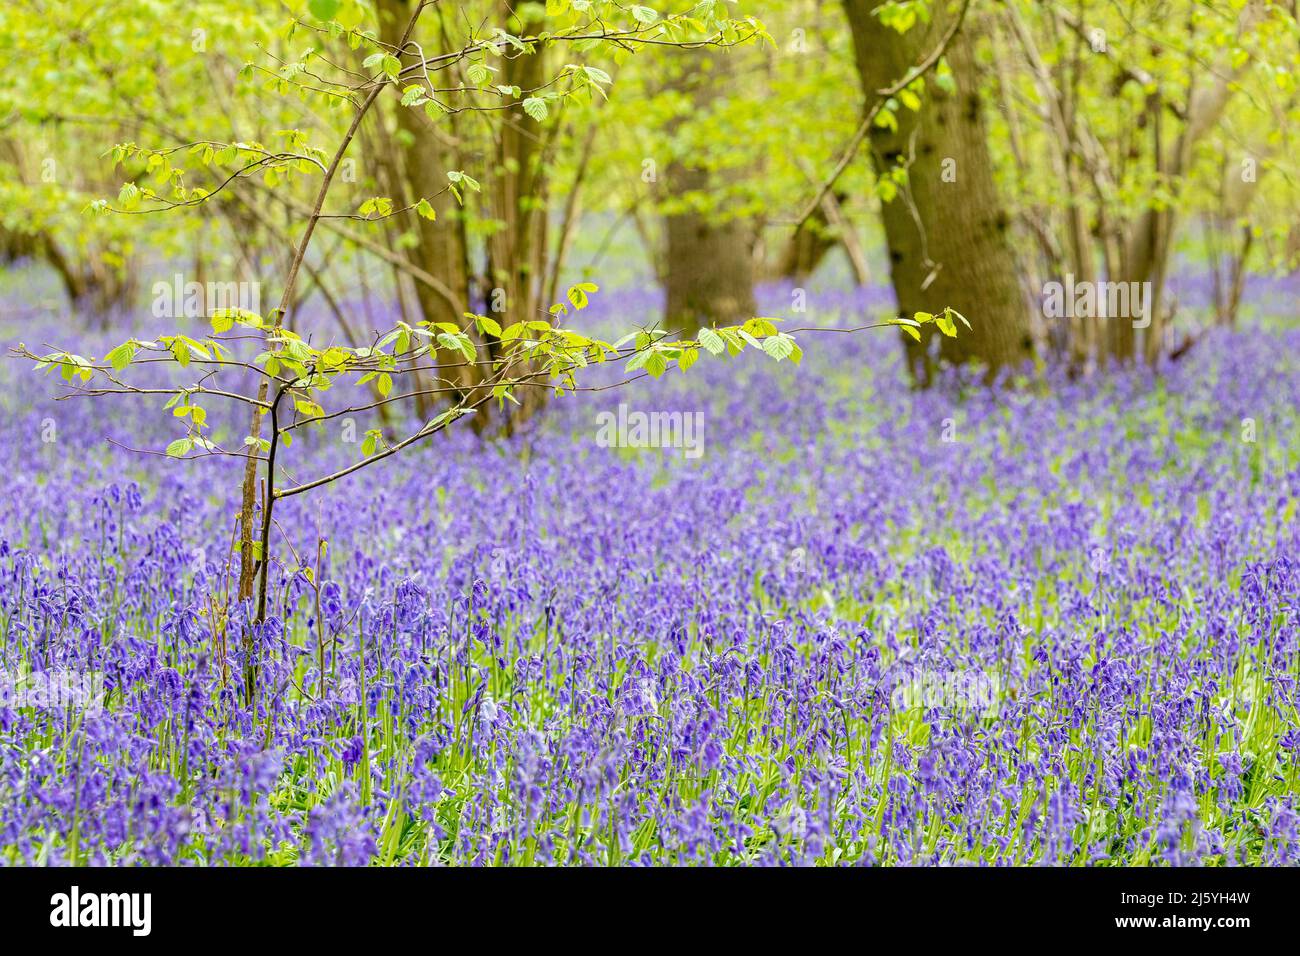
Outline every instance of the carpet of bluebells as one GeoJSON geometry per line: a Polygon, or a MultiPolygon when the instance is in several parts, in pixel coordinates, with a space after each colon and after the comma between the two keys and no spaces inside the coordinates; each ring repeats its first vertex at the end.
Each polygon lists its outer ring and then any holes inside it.
{"type": "MultiPolygon", "coordinates": [[[[805,337],[802,368],[756,356],[700,362],[690,374],[554,401],[542,424],[505,442],[483,443],[462,427],[373,469],[277,507],[269,621],[244,643],[247,609],[229,601],[238,464],[166,461],[108,444],[161,447],[180,433],[161,403],[131,398],[53,400],[58,383],[12,360],[0,364],[0,664],[0,864],[982,864],[1285,864],[1300,861],[1300,429],[1300,329],[1254,324],[1248,331],[1214,333],[1166,369],[1075,379],[1047,368],[989,391],[952,375],[928,393],[908,389],[894,332],[805,337]],[[595,415],[622,402],[633,409],[704,412],[703,453],[599,446],[595,415]],[[254,656],[260,690],[250,704],[240,675],[254,656]],[[91,693],[51,693],[75,676],[91,693]]],[[[103,355],[99,333],[6,305],[3,341],[49,342],[103,355]]],[[[333,426],[296,442],[285,464],[301,480],[358,458],[359,445],[333,426]]],[[[801,321],[851,322],[886,308],[881,291],[814,294],[801,321]]],[[[585,312],[622,328],[654,314],[654,297],[616,290],[585,312]]],[[[770,315],[790,296],[769,289],[770,315]]],[[[1294,288],[1271,301],[1293,310],[1294,288]]]]}

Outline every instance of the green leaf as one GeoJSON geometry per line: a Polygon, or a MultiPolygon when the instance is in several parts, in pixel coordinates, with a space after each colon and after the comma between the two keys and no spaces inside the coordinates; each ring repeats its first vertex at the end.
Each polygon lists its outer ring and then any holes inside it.
{"type": "Polygon", "coordinates": [[[448,171],[446,175],[451,185],[450,190],[459,202],[463,204],[463,199],[460,191],[457,187],[461,185],[475,192],[481,191],[481,187],[478,181],[461,171],[448,171]]]}
{"type": "Polygon", "coordinates": [[[756,336],[771,336],[778,334],[778,329],[775,323],[779,320],[761,317],[756,317],[745,322],[743,326],[744,330],[756,336]]]}
{"type": "Polygon", "coordinates": [[[569,288],[567,292],[567,297],[574,307],[578,309],[584,309],[588,303],[588,297],[585,290],[580,286],[576,285],[569,288]]]}
{"type": "Polygon", "coordinates": [[[492,397],[497,398],[499,401],[508,400],[517,405],[521,404],[512,394],[513,384],[500,384],[493,387],[492,392],[492,397]]]}
{"type": "Polygon", "coordinates": [[[946,62],[941,61],[935,75],[936,86],[942,91],[948,94],[952,94],[956,92],[956,82],[950,68],[946,62]]]}
{"type": "Polygon", "coordinates": [[[193,447],[193,439],[186,437],[174,441],[169,444],[166,449],[166,454],[171,457],[184,457],[193,447]]]}
{"type": "Polygon", "coordinates": [[[733,355],[738,355],[745,348],[745,343],[740,334],[738,329],[731,327],[723,327],[715,330],[726,344],[728,354],[733,355]]]}
{"type": "Polygon", "coordinates": [[[454,406],[449,408],[436,417],[427,424],[426,429],[430,431],[437,430],[468,413],[467,410],[459,406],[454,406]]]}
{"type": "Polygon", "coordinates": [[[631,10],[632,15],[638,22],[649,25],[653,24],[659,20],[659,14],[651,8],[640,5],[632,5],[631,10]]]}
{"type": "Polygon", "coordinates": [[[385,73],[395,79],[401,70],[400,62],[396,56],[382,52],[376,52],[365,58],[362,68],[371,69],[377,66],[385,73]]]}
{"type": "Polygon", "coordinates": [[[538,122],[545,120],[548,115],[548,107],[546,102],[543,98],[537,97],[529,97],[523,100],[523,108],[526,114],[538,122]]]}
{"type": "Polygon", "coordinates": [[[698,340],[700,344],[713,355],[718,355],[722,354],[726,347],[722,338],[713,329],[703,328],[698,335],[698,340]]]}
{"type": "Polygon", "coordinates": [[[105,358],[117,372],[123,371],[133,359],[136,352],[136,344],[132,341],[128,341],[111,350],[105,358]]]}
{"type": "Polygon", "coordinates": [[[437,335],[438,344],[447,349],[460,352],[468,361],[473,361],[475,357],[475,350],[473,346],[465,336],[458,332],[454,334],[444,332],[437,335]]]}
{"type": "Polygon", "coordinates": [[[359,213],[363,216],[369,216],[376,214],[381,217],[386,217],[392,213],[393,207],[393,203],[391,199],[387,197],[373,197],[362,202],[359,207],[359,213]]]}
{"type": "Polygon", "coordinates": [[[333,19],[337,13],[341,5],[341,0],[309,0],[309,9],[312,15],[316,18],[323,21],[328,21],[333,19]]]}
{"type": "MultiPolygon", "coordinates": [[[[590,282],[582,282],[576,284],[568,289],[567,296],[576,309],[584,309],[588,303],[588,294],[597,292],[600,288],[597,284],[590,282]]],[[[552,307],[553,315],[558,307],[562,310],[562,306],[552,307]]]]}
{"type": "Polygon", "coordinates": [[[791,356],[795,346],[794,340],[790,336],[783,334],[778,334],[766,338],[763,342],[762,348],[767,354],[777,361],[781,361],[791,356]]]}

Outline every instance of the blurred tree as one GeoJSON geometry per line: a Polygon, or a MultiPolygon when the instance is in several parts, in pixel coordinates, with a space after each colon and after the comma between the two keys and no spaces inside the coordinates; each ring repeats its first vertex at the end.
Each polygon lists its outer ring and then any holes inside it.
{"type": "MultiPolygon", "coordinates": [[[[665,249],[665,328],[691,334],[704,325],[735,323],[755,314],[757,308],[753,292],[756,230],[753,221],[707,201],[715,192],[706,151],[688,139],[666,170],[668,192],[684,201],[664,217],[665,249]]],[[[709,123],[711,107],[735,84],[731,74],[738,57],[726,51],[689,50],[674,58],[685,70],[676,83],[689,104],[689,122],[698,130],[709,123]]],[[[684,114],[673,121],[668,132],[671,136],[686,119],[684,114]]]]}
{"type": "Polygon", "coordinates": [[[1285,234],[1296,199],[1296,181],[1283,157],[1296,110],[1296,73],[1300,60],[1294,4],[1235,0],[1223,5],[1187,0],[1121,9],[1107,3],[1052,4],[1007,0],[991,19],[1003,120],[994,137],[1012,174],[1015,219],[1027,232],[1038,261],[1028,271],[1081,284],[1120,283],[1145,289],[1145,316],[1074,315],[1056,341],[1079,367],[1138,358],[1149,362],[1186,349],[1196,330],[1173,334],[1177,307],[1168,283],[1188,218],[1201,216],[1215,280],[1214,321],[1230,323],[1239,304],[1248,258],[1267,254],[1275,266],[1286,267],[1285,234]],[[1278,166],[1284,175],[1263,175],[1278,166]],[[1046,156],[1047,169],[1034,161],[1046,156]],[[1259,201],[1272,193],[1272,205],[1259,201]]]}
{"type": "MultiPolygon", "coordinates": [[[[445,189],[447,171],[462,168],[456,148],[458,119],[455,115],[444,116],[433,99],[428,100],[439,124],[425,109],[402,106],[394,96],[391,100],[397,126],[396,149],[390,153],[382,112],[375,115],[380,125],[379,135],[371,141],[372,158],[388,193],[406,210],[396,223],[414,231],[413,241],[396,244],[394,252],[419,270],[412,285],[422,321],[461,324],[463,315],[470,310],[470,268],[465,219],[455,198],[445,189]],[[413,209],[418,199],[427,197],[433,215],[421,215],[413,209]]],[[[412,0],[376,0],[380,40],[397,51],[403,29],[411,19],[416,5],[412,0]]],[[[436,49],[443,40],[440,16],[421,17],[416,34],[397,54],[404,70],[413,70],[421,61],[421,49],[436,49]]],[[[467,392],[479,379],[476,368],[468,365],[449,371],[452,379],[467,392]]],[[[429,413],[426,395],[416,399],[422,415],[429,413]]],[[[475,420],[483,423],[486,413],[475,420]]]]}
{"type": "MultiPolygon", "coordinates": [[[[420,215],[412,210],[402,214],[398,220],[414,228],[418,241],[403,245],[404,256],[437,281],[425,280],[416,283],[417,295],[424,320],[458,322],[470,306],[468,253],[463,220],[454,197],[445,190],[447,170],[460,168],[456,147],[457,117],[448,115],[440,127],[421,109],[400,107],[394,110],[399,131],[395,157],[374,156],[383,170],[396,175],[392,187],[402,197],[402,206],[413,205],[421,197],[436,197],[429,200],[434,216],[420,215]]],[[[415,4],[410,0],[379,0],[377,7],[381,40],[396,50],[402,29],[410,21],[415,4]]],[[[399,56],[405,70],[420,62],[420,44],[434,49],[441,40],[437,18],[430,16],[420,21],[420,33],[404,46],[399,56]]],[[[377,150],[387,145],[381,137],[376,146],[377,150]]]]}
{"type": "MultiPolygon", "coordinates": [[[[882,210],[893,284],[901,315],[930,310],[938,301],[969,317],[972,333],[942,340],[941,356],[955,362],[978,360],[993,370],[1023,361],[1033,354],[1026,297],[1021,287],[1009,232],[1010,221],[999,200],[982,107],[970,25],[960,22],[966,6],[953,13],[934,3],[929,19],[919,19],[913,4],[902,7],[909,15],[880,16],[876,0],[845,0],[862,87],[869,105],[936,51],[945,51],[946,70],[933,79],[922,78],[897,95],[902,108],[881,110],[870,126],[870,154],[879,180],[886,185],[882,210]]],[[[905,341],[913,380],[926,385],[931,379],[930,330],[920,341],[905,341]]]]}
{"type": "MultiPolygon", "coordinates": [[[[553,107],[543,95],[549,85],[550,64],[545,44],[529,43],[504,49],[498,81],[509,89],[502,108],[495,115],[492,130],[494,161],[488,196],[488,211],[493,221],[487,240],[487,310],[502,314],[502,326],[544,318],[548,304],[544,300],[552,251],[549,240],[548,167],[553,158],[549,148],[562,127],[558,119],[545,124],[553,107]]],[[[544,30],[544,8],[535,4],[514,5],[507,0],[500,0],[497,16],[511,33],[526,37],[544,30]]],[[[533,415],[545,399],[545,391],[533,388],[518,397],[519,404],[512,410],[512,424],[533,415]]]]}

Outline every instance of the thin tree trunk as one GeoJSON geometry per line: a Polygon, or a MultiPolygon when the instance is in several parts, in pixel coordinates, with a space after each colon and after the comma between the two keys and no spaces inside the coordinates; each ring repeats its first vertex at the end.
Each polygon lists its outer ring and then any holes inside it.
{"type": "MultiPolygon", "coordinates": [[[[521,95],[502,115],[496,142],[496,163],[490,188],[491,212],[499,227],[488,239],[488,275],[493,288],[487,292],[489,311],[504,303],[504,314],[498,317],[502,326],[544,318],[544,297],[548,259],[547,184],[544,149],[549,129],[526,114],[521,103],[546,81],[547,58],[544,47],[522,53],[511,52],[502,63],[501,84],[519,87],[521,95]]],[[[529,387],[515,396],[519,404],[512,407],[506,425],[508,431],[531,416],[545,403],[546,389],[529,387]]],[[[499,11],[511,30],[520,34],[537,25],[520,19],[514,6],[502,1],[499,11]]]]}
{"type": "MultiPolygon", "coordinates": [[[[444,288],[440,291],[425,283],[415,283],[415,295],[424,321],[463,324],[470,301],[468,253],[463,221],[456,199],[446,192],[448,171],[459,168],[455,153],[440,137],[432,122],[419,107],[398,106],[395,111],[398,129],[397,143],[385,156],[375,157],[376,164],[393,178],[393,191],[401,190],[404,195],[392,197],[404,205],[428,198],[437,216],[433,222],[410,212],[402,223],[415,231],[419,242],[405,251],[405,258],[440,281],[444,288]]],[[[382,41],[396,46],[415,6],[410,0],[378,0],[382,41]]],[[[476,370],[468,366],[450,370],[458,386],[467,390],[476,384],[476,370]]],[[[404,67],[419,59],[413,48],[400,57],[404,67]]],[[[378,132],[381,150],[389,134],[382,128],[378,132]]],[[[426,21],[421,27],[426,34],[434,28],[426,21]]]]}

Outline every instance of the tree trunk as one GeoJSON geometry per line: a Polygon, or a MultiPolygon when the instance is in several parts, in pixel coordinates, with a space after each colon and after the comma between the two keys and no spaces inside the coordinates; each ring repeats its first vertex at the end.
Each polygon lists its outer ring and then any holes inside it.
{"type": "MultiPolygon", "coordinates": [[[[870,132],[871,159],[879,176],[901,165],[908,168],[908,181],[882,209],[893,282],[900,313],[909,316],[917,311],[936,312],[950,306],[966,316],[974,330],[961,329],[957,339],[944,338],[940,355],[953,362],[973,360],[986,364],[991,373],[1004,366],[1017,364],[1033,354],[1026,298],[1021,288],[1009,237],[1009,220],[997,197],[981,104],[972,41],[964,24],[945,54],[956,88],[950,93],[940,89],[933,76],[927,78],[919,112],[899,108],[896,131],[876,126],[870,132]]],[[[918,24],[903,35],[884,25],[872,13],[877,0],[845,0],[860,78],[869,109],[882,89],[896,82],[938,45],[951,23],[937,8],[929,25],[918,24]]],[[[915,383],[929,384],[933,370],[926,337],[920,344],[905,339],[910,367],[915,383]]]]}
{"type": "MultiPolygon", "coordinates": [[[[687,212],[667,216],[665,220],[667,252],[665,327],[686,336],[693,335],[701,326],[733,324],[754,317],[757,308],[753,292],[753,237],[747,223],[734,219],[724,222],[713,222],[706,214],[687,212]]],[[[669,178],[673,192],[704,191],[708,189],[708,174],[704,170],[683,166],[669,169],[669,178]]]]}
{"type": "MultiPolygon", "coordinates": [[[[41,225],[29,230],[14,231],[0,226],[0,262],[26,255],[42,260],[53,269],[61,281],[70,306],[77,312],[85,311],[100,328],[106,328],[112,311],[129,309],[138,291],[138,263],[132,260],[129,253],[109,240],[99,243],[93,237],[76,235],[61,241],[49,225],[41,225]]],[[[7,137],[0,140],[0,149],[8,155],[16,182],[29,187],[36,182],[35,172],[29,169],[28,158],[17,141],[7,137]]]]}
{"type": "MultiPolygon", "coordinates": [[[[547,58],[544,46],[525,52],[510,51],[504,60],[499,82],[520,88],[521,94],[503,114],[496,136],[496,162],[488,195],[496,228],[487,241],[488,275],[492,288],[487,291],[488,311],[503,313],[496,316],[502,326],[549,317],[544,314],[551,303],[543,303],[548,259],[546,148],[559,120],[540,123],[527,115],[521,104],[547,81],[547,58]]],[[[518,403],[509,409],[508,431],[534,414],[545,404],[546,388],[533,386],[520,389],[515,396],[518,403]]],[[[499,8],[507,30],[518,35],[543,29],[540,23],[520,17],[516,9],[528,16],[528,8],[518,8],[503,2],[499,8]]]]}
{"type": "MultiPolygon", "coordinates": [[[[664,282],[666,295],[665,328],[690,337],[702,326],[713,324],[732,324],[754,317],[757,307],[753,292],[754,274],[754,231],[749,221],[690,208],[665,216],[666,254],[664,282]]],[[[683,64],[696,122],[724,88],[730,64],[727,54],[692,49],[672,58],[683,64]]],[[[673,161],[666,171],[668,193],[676,198],[709,193],[711,176],[703,164],[688,158],[673,161]]]]}
{"type": "MultiPolygon", "coordinates": [[[[464,313],[470,310],[469,269],[464,220],[455,198],[443,191],[448,185],[447,172],[459,168],[456,153],[419,107],[396,106],[397,147],[393,155],[374,157],[379,168],[391,178],[394,203],[403,207],[424,198],[429,200],[437,216],[433,222],[410,211],[400,220],[403,225],[414,229],[419,242],[402,252],[408,261],[436,278],[444,288],[438,289],[422,281],[413,284],[423,320],[464,325],[464,313]]],[[[395,46],[413,12],[412,0],[378,0],[381,40],[395,46]]],[[[474,368],[458,366],[447,375],[462,389],[470,389],[480,377],[474,368]]],[[[399,58],[405,66],[417,60],[418,56],[412,48],[399,58]]],[[[433,28],[429,17],[422,26],[426,34],[433,28]]],[[[388,138],[380,129],[380,144],[388,138]]],[[[432,51],[425,38],[425,53],[432,51]]]]}

